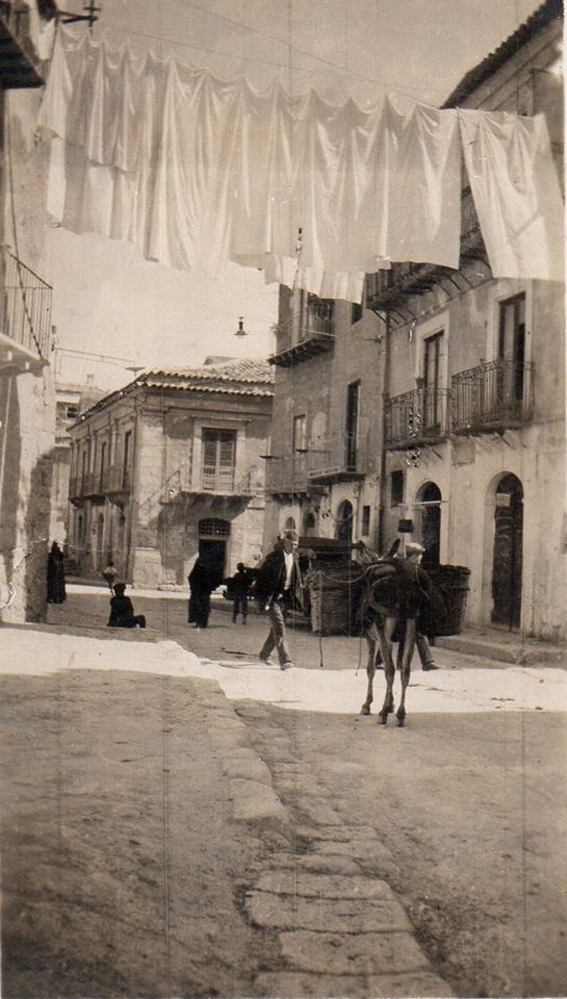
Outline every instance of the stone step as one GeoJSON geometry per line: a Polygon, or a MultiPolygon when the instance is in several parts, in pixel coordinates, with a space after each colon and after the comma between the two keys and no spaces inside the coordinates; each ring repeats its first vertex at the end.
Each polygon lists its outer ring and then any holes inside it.
{"type": "Polygon", "coordinates": [[[465,632],[459,635],[439,637],[435,639],[435,646],[468,655],[495,661],[527,666],[552,665],[567,668],[567,647],[539,641],[503,640],[499,635],[470,632],[465,632]]]}

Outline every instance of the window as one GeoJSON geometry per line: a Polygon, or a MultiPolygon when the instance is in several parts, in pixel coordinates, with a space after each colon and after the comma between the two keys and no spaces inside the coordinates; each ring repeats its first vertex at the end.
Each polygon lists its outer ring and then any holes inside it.
{"type": "Polygon", "coordinates": [[[357,464],[358,436],[359,411],[360,397],[360,381],[348,384],[347,397],[346,428],[346,451],[345,460],[347,469],[356,470],[357,464]]]}
{"type": "Polygon", "coordinates": [[[299,323],[298,338],[300,342],[313,336],[333,334],[333,323],[334,301],[327,299],[321,299],[310,293],[299,291],[299,323]]]}
{"type": "Polygon", "coordinates": [[[129,469],[131,457],[131,447],[132,431],[127,431],[124,436],[123,462],[122,479],[122,486],[124,487],[128,485],[129,475],[129,469]]]}
{"type": "Polygon", "coordinates": [[[66,404],[65,410],[66,419],[71,420],[76,420],[79,412],[79,408],[77,404],[66,404]]]}
{"type": "Polygon", "coordinates": [[[439,390],[440,360],[443,331],[425,339],[423,343],[423,428],[428,429],[438,426],[440,422],[441,410],[439,390]]]}
{"type": "Polygon", "coordinates": [[[100,487],[103,488],[103,480],[105,468],[107,463],[106,459],[107,449],[107,442],[105,441],[101,443],[100,462],[100,487]]]}
{"type": "Polygon", "coordinates": [[[293,420],[293,452],[306,450],[306,443],[307,421],[305,413],[300,415],[295,416],[293,420]]]}
{"type": "Polygon", "coordinates": [[[303,526],[303,534],[307,537],[311,537],[315,535],[316,521],[314,514],[312,512],[308,512],[304,517],[303,526]]]}
{"type": "Polygon", "coordinates": [[[498,351],[498,357],[499,365],[497,374],[496,385],[498,401],[521,401],[523,397],[525,357],[525,295],[522,294],[500,303],[500,313],[498,351]]]}
{"type": "Polygon", "coordinates": [[[363,537],[367,537],[370,533],[370,513],[371,509],[369,505],[364,505],[362,509],[362,516],[361,533],[363,537]]]}
{"type": "Polygon", "coordinates": [[[285,522],[285,523],[284,527],[285,531],[291,530],[295,530],[296,528],[296,523],[294,518],[292,517],[288,517],[285,522]]]}
{"type": "Polygon", "coordinates": [[[211,518],[199,521],[199,537],[226,537],[230,535],[230,522],[222,519],[217,519],[211,518]]]}
{"type": "Polygon", "coordinates": [[[234,487],[234,481],[236,446],[236,431],[230,430],[204,429],[202,439],[202,488],[206,491],[214,491],[231,492],[234,487]]]}
{"type": "Polygon", "coordinates": [[[81,477],[82,485],[84,485],[87,473],[88,452],[83,450],[81,461],[81,477]]]}
{"type": "Polygon", "coordinates": [[[404,500],[404,472],[400,470],[396,470],[391,472],[390,483],[390,503],[391,507],[403,504],[404,500]]]}
{"type": "Polygon", "coordinates": [[[362,304],[358,303],[352,303],[351,308],[351,325],[355,324],[361,320],[363,315],[363,308],[362,304]]]}

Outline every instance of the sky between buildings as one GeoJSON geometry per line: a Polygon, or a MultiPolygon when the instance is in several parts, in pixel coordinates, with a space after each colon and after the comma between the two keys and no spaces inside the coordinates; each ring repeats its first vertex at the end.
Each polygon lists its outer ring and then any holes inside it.
{"type": "MultiPolygon", "coordinates": [[[[509,36],[540,4],[535,0],[195,0],[103,0],[100,20],[94,29],[96,38],[104,33],[117,44],[128,38],[136,52],[151,50],[162,58],[171,53],[181,62],[207,68],[225,80],[244,74],[260,90],[277,77],[295,94],[314,87],[328,101],[341,102],[350,96],[364,105],[379,102],[389,90],[398,92],[398,103],[411,105],[414,97],[432,104],[441,104],[464,73],[509,36]]],[[[273,348],[272,324],[277,320],[277,286],[266,286],[260,272],[231,265],[219,275],[176,272],[141,259],[130,245],[93,235],[77,236],[58,228],[50,231],[48,248],[55,292],[54,315],[60,346],[117,355],[147,367],[200,365],[207,355],[266,356],[273,348]],[[241,340],[233,335],[242,315],[249,335],[241,340]]],[[[82,0],[67,0],[66,9],[81,10],[82,0]]]]}

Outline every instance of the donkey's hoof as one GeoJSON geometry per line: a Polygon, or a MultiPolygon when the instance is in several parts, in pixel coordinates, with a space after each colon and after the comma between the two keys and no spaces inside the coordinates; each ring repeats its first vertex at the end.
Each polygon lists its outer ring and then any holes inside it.
{"type": "Polygon", "coordinates": [[[397,718],[397,726],[400,727],[404,727],[405,722],[406,712],[404,711],[398,711],[396,718],[397,718]]]}
{"type": "Polygon", "coordinates": [[[383,711],[379,714],[378,719],[378,724],[385,726],[387,725],[388,719],[388,713],[387,711],[383,711]]]}
{"type": "Polygon", "coordinates": [[[371,711],[370,706],[365,703],[364,705],[363,703],[360,713],[362,715],[367,716],[371,714],[371,711]]]}

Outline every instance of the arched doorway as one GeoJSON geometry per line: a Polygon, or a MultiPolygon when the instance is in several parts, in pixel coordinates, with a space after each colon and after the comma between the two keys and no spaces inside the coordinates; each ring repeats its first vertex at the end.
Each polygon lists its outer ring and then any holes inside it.
{"type": "Polygon", "coordinates": [[[308,512],[305,516],[303,522],[303,535],[306,537],[313,537],[316,532],[316,522],[314,514],[312,512],[308,512]]]}
{"type": "Polygon", "coordinates": [[[521,618],[522,572],[523,522],[523,488],[519,479],[511,472],[502,477],[496,489],[494,513],[494,538],[492,580],[492,597],[493,601],[492,616],[493,623],[505,625],[511,629],[519,627],[521,618]]]}
{"type": "Polygon", "coordinates": [[[340,504],[337,512],[336,527],[336,533],[337,539],[348,544],[352,544],[353,530],[353,508],[351,503],[347,499],[340,504]]]}
{"type": "Polygon", "coordinates": [[[429,482],[420,488],[418,495],[418,503],[423,505],[419,506],[420,516],[420,528],[421,542],[426,549],[423,561],[423,565],[438,565],[440,560],[441,514],[441,507],[442,495],[440,490],[434,482],[429,482]]]}
{"type": "Polygon", "coordinates": [[[230,521],[212,518],[199,520],[199,558],[214,568],[221,581],[224,576],[227,557],[227,551],[231,528],[230,521]]]}

